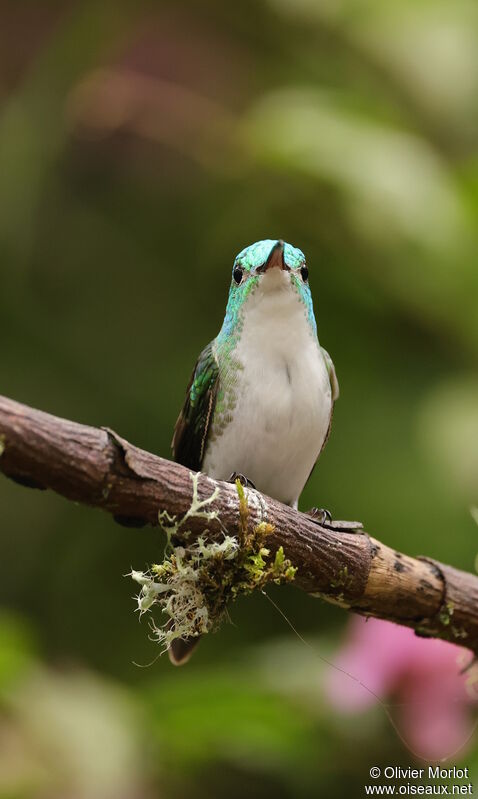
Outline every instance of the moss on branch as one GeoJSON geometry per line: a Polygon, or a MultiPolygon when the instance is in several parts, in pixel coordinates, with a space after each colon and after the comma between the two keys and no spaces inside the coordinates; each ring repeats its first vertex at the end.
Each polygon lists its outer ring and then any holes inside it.
{"type": "Polygon", "coordinates": [[[167,649],[174,639],[194,637],[217,630],[224,617],[228,603],[255,590],[262,590],[267,584],[289,582],[294,579],[296,570],[280,546],[273,553],[268,541],[274,535],[274,527],[266,522],[251,525],[248,504],[244,489],[239,480],[236,481],[239,505],[239,523],[237,535],[233,536],[224,533],[221,541],[210,538],[207,530],[194,540],[183,524],[199,513],[206,519],[217,518],[214,511],[206,511],[205,507],[217,498],[217,490],[206,500],[199,501],[197,491],[198,474],[191,474],[193,493],[191,506],[180,520],[159,513],[160,521],[168,536],[164,560],[159,564],[153,565],[147,572],[133,571],[130,575],[141,587],[137,600],[140,613],[157,610],[164,614],[164,620],[158,622],[158,614],[154,614],[151,625],[157,642],[167,649]]]}

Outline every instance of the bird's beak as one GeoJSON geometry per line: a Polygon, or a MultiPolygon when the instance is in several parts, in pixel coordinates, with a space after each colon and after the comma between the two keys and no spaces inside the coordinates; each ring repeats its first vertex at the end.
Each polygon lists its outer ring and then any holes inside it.
{"type": "Polygon", "coordinates": [[[271,250],[264,266],[264,272],[266,272],[270,269],[277,267],[283,270],[287,269],[286,265],[284,261],[284,243],[282,240],[278,240],[274,245],[271,250]]]}

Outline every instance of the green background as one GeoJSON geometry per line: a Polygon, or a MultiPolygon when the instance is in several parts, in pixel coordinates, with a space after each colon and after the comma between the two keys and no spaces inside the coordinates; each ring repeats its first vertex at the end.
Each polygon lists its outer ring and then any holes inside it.
{"type": "MultiPolygon", "coordinates": [[[[334,358],[341,388],[330,442],[302,497],[302,507],[327,506],[337,517],[360,519],[372,534],[406,553],[427,555],[473,571],[478,534],[468,509],[478,498],[478,6],[465,0],[297,0],[115,3],[4,2],[0,4],[0,287],[1,392],[17,400],[80,422],[111,427],[136,444],[168,458],[171,433],[196,356],[221,326],[234,254],[256,239],[282,237],[307,254],[320,340],[334,358]]],[[[54,495],[27,491],[4,479],[0,481],[1,534],[0,797],[265,797],[360,796],[371,764],[411,762],[381,709],[343,718],[328,706],[322,690],[323,656],[331,656],[345,630],[347,615],[289,587],[270,592],[313,649],[304,646],[263,596],[245,598],[231,608],[232,623],[202,642],[188,668],[175,671],[164,657],[153,662],[158,650],[134,612],[134,585],[123,575],[161,558],[162,539],[158,530],[126,531],[102,513],[69,503],[54,495]]],[[[478,751],[471,750],[464,760],[478,773],[478,751]]]]}

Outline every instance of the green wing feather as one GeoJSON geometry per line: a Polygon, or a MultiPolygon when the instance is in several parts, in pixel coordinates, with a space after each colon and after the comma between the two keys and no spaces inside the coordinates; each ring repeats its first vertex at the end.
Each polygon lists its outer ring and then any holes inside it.
{"type": "Polygon", "coordinates": [[[332,424],[334,405],[335,402],[339,396],[339,386],[334,364],[328,352],[322,347],[321,348],[322,352],[329,377],[331,387],[332,405],[332,409],[328,429],[320,452],[306,482],[309,480],[312,473],[313,472],[321,454],[326,445],[330,435],[332,424]]]}
{"type": "Polygon", "coordinates": [[[213,342],[210,342],[199,356],[188,385],[185,401],[176,423],[171,446],[174,460],[196,471],[201,469],[206,444],[216,401],[219,379],[219,368],[213,350],[213,342]]]}
{"type": "Polygon", "coordinates": [[[334,365],[332,359],[327,351],[322,347],[321,347],[329,377],[332,393],[332,399],[334,403],[339,396],[339,385],[334,365]]]}
{"type": "Polygon", "coordinates": [[[329,378],[331,389],[332,407],[329,425],[319,456],[327,444],[331,430],[333,417],[334,405],[339,396],[339,385],[334,365],[329,353],[322,347],[321,348],[329,378]]]}

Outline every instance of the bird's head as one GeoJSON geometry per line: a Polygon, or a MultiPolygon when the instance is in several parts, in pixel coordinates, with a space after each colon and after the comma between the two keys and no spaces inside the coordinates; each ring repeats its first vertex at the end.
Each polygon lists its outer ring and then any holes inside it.
{"type": "Polygon", "coordinates": [[[225,324],[228,333],[242,316],[242,312],[249,297],[254,295],[254,304],[265,302],[264,311],[273,302],[278,302],[280,298],[284,299],[288,295],[293,295],[303,304],[311,326],[315,331],[315,322],[310,289],[308,281],[309,273],[304,254],[301,250],[281,240],[266,239],[257,242],[243,249],[234,260],[225,324]]]}
{"type": "Polygon", "coordinates": [[[261,284],[264,291],[273,290],[290,285],[293,278],[297,278],[299,285],[308,286],[308,269],[306,265],[305,257],[302,251],[283,241],[267,239],[255,243],[242,250],[236,257],[233,265],[231,287],[231,292],[238,294],[243,293],[248,281],[253,280],[254,285],[261,284]]]}

